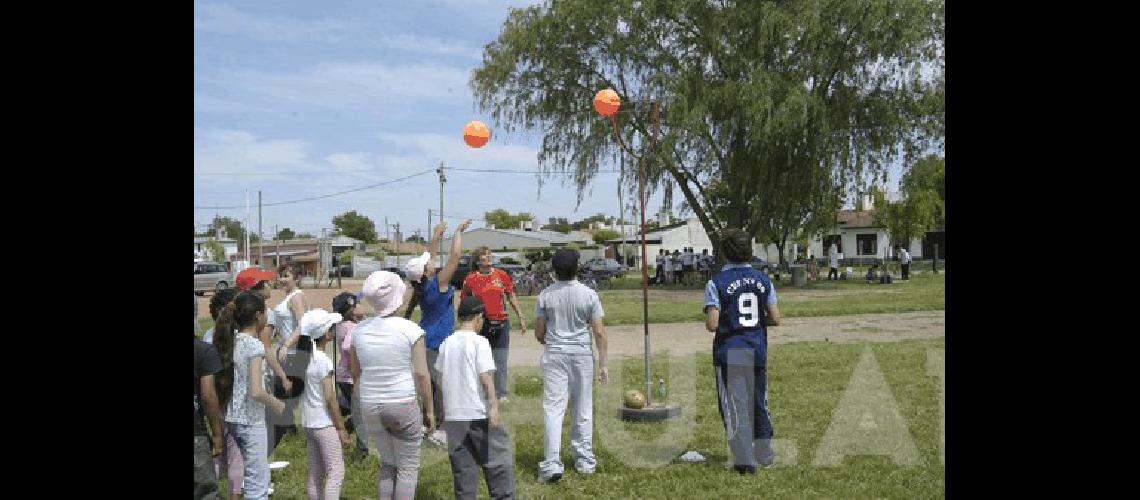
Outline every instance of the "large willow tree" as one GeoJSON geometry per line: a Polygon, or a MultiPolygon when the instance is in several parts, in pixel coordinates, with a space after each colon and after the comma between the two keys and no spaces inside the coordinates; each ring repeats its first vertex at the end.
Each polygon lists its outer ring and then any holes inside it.
{"type": "Polygon", "coordinates": [[[579,199],[599,168],[618,164],[619,149],[609,121],[593,111],[592,98],[602,88],[614,88],[624,102],[617,122],[628,145],[646,154],[649,185],[670,191],[675,185],[684,196],[685,206],[697,215],[715,245],[721,229],[735,225],[781,247],[791,237],[835,224],[834,212],[846,194],[868,182],[885,181],[887,164],[925,152],[942,138],[943,82],[941,56],[944,2],[919,0],[717,1],[677,0],[560,0],[512,11],[497,39],[486,46],[482,63],[470,80],[479,106],[490,113],[500,129],[541,132],[540,176],[563,176],[577,184],[579,199]],[[662,104],[660,139],[651,147],[650,101],[662,104]]]}

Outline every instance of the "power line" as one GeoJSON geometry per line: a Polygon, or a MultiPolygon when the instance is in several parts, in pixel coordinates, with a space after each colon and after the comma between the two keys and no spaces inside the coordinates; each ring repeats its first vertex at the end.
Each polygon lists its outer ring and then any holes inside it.
{"type": "MultiPolygon", "coordinates": [[[[298,203],[331,197],[350,193],[364,190],[409,179],[430,173],[434,173],[436,169],[428,169],[418,173],[403,177],[379,183],[334,193],[295,200],[263,204],[263,206],[277,206],[298,203]]],[[[215,206],[213,207],[194,207],[195,210],[224,209],[230,209],[243,208],[239,206],[233,206],[221,207],[215,206]]]]}
{"type": "MultiPolygon", "coordinates": [[[[194,176],[225,176],[229,175],[240,176],[277,176],[300,175],[333,175],[349,173],[376,173],[376,170],[349,170],[327,171],[297,172],[215,172],[195,173],[194,176]]],[[[511,173],[530,174],[541,173],[534,170],[490,169],[481,169],[448,167],[447,170],[456,171],[487,173],[511,173]]],[[[594,173],[620,173],[620,170],[599,170],[594,173]]]]}

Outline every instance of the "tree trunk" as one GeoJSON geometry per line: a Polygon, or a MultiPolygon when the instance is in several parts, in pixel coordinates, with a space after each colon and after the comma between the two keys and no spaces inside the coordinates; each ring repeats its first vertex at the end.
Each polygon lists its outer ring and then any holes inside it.
{"type": "Polygon", "coordinates": [[[786,236],[775,243],[776,244],[779,256],[779,260],[778,261],[780,269],[784,269],[786,261],[784,251],[786,244],[786,236]]]}

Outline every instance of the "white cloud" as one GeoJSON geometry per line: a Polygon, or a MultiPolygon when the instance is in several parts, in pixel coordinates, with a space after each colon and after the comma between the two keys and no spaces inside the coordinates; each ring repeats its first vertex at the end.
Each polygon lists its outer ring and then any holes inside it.
{"type": "Polygon", "coordinates": [[[313,20],[303,21],[274,16],[263,16],[247,13],[225,4],[204,4],[196,5],[194,21],[195,30],[205,32],[226,35],[243,35],[257,40],[268,41],[316,41],[330,43],[343,41],[347,33],[354,29],[363,27],[362,23],[333,20],[313,20]]]}
{"type": "Polygon", "coordinates": [[[406,109],[414,106],[416,100],[436,102],[445,101],[458,101],[464,95],[460,92],[466,88],[467,72],[455,67],[433,64],[393,65],[381,63],[324,63],[295,72],[274,72],[250,70],[240,70],[199,78],[202,83],[215,85],[241,97],[243,102],[262,103],[280,109],[280,105],[382,113],[387,106],[406,109]]]}
{"type": "Polygon", "coordinates": [[[481,56],[481,47],[455,40],[447,40],[428,36],[393,33],[389,30],[380,30],[377,26],[362,19],[320,19],[314,20],[294,19],[278,16],[254,14],[223,4],[205,4],[196,7],[194,23],[196,31],[231,36],[243,36],[254,40],[266,42],[295,42],[335,44],[395,49],[405,52],[452,56],[478,60],[481,56]]]}

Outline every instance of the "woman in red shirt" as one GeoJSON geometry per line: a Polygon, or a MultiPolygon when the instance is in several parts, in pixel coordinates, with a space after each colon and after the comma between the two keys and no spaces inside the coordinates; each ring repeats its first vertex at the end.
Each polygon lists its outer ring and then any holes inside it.
{"type": "Polygon", "coordinates": [[[504,295],[512,307],[520,323],[520,335],[526,335],[526,323],[514,291],[513,281],[508,273],[500,269],[493,268],[490,252],[486,246],[473,251],[472,260],[478,271],[469,273],[464,280],[461,299],[473,295],[478,297],[484,302],[486,319],[480,334],[489,340],[496,368],[494,378],[497,396],[500,402],[507,402],[508,388],[507,368],[510,326],[510,316],[506,313],[504,295]]]}

